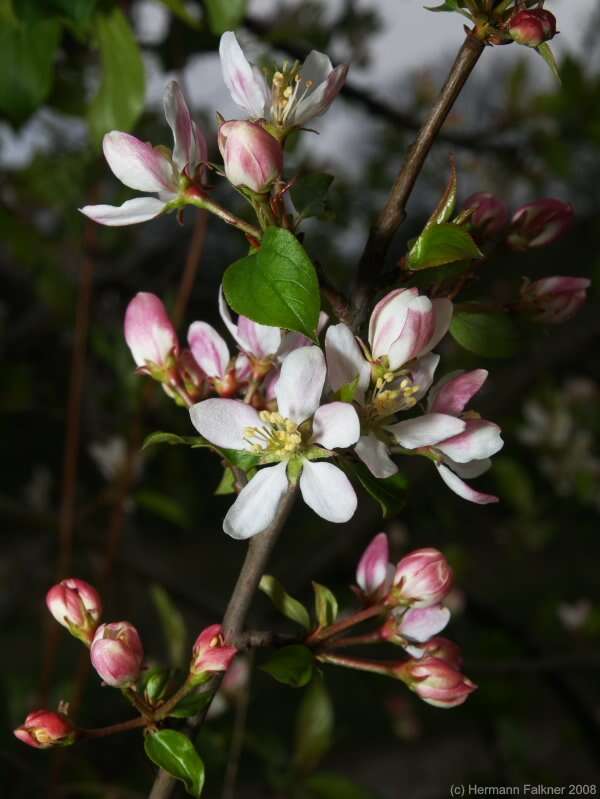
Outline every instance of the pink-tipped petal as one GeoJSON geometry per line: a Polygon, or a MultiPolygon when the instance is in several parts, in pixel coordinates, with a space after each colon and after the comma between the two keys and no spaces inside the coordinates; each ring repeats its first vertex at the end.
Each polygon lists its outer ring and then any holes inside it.
{"type": "Polygon", "coordinates": [[[171,81],[166,87],[163,98],[163,106],[166,119],[172,131],[174,143],[173,154],[173,160],[181,173],[189,164],[189,170],[192,176],[197,165],[207,159],[207,146],[203,135],[192,120],[191,116],[182,91],[177,81],[171,81]]]}
{"type": "Polygon", "coordinates": [[[190,409],[191,420],[197,431],[209,441],[219,447],[237,450],[251,450],[251,445],[245,438],[247,428],[264,427],[257,411],[249,405],[240,400],[217,398],[211,398],[195,404],[190,409]]]}
{"type": "Polygon", "coordinates": [[[369,341],[372,353],[375,358],[387,355],[391,346],[401,333],[404,326],[408,306],[412,300],[418,296],[418,291],[415,287],[411,289],[396,289],[389,293],[378,302],[372,312],[369,325],[369,341]]]}
{"type": "Polygon", "coordinates": [[[485,420],[467,420],[464,432],[437,444],[437,449],[457,463],[467,463],[473,460],[480,460],[489,458],[502,449],[504,443],[501,437],[501,431],[498,425],[485,420]]]}
{"type": "Polygon", "coordinates": [[[284,417],[300,423],[313,416],[319,406],[326,376],[326,368],[324,355],[317,346],[299,348],[287,355],[282,364],[280,377],[276,391],[279,413],[284,417]]]}
{"type": "Polygon", "coordinates": [[[389,545],[386,533],[379,533],[373,539],[364,552],[358,564],[356,575],[356,581],[359,587],[368,595],[375,593],[386,580],[388,571],[389,559],[389,545]]]}
{"type": "Polygon", "coordinates": [[[439,463],[436,467],[442,479],[453,492],[465,500],[478,504],[488,504],[495,503],[499,501],[498,497],[480,492],[474,489],[466,483],[445,465],[439,463]]]}
{"type": "Polygon", "coordinates": [[[473,396],[477,394],[487,379],[488,374],[487,370],[478,369],[472,371],[459,373],[455,376],[451,376],[438,382],[432,389],[429,397],[431,411],[459,416],[461,414],[473,396]]]}
{"type": "Polygon", "coordinates": [[[440,632],[446,627],[450,619],[450,612],[447,608],[440,605],[436,605],[425,608],[413,608],[408,610],[403,616],[398,626],[398,630],[401,635],[418,643],[422,643],[427,641],[440,632]]]}
{"type": "Polygon", "coordinates": [[[287,464],[283,462],[274,466],[270,466],[260,469],[242,490],[228,512],[223,523],[224,532],[233,538],[239,540],[245,540],[266,530],[275,519],[280,503],[288,489],[287,464]]]}
{"type": "Polygon", "coordinates": [[[105,204],[84,206],[78,210],[89,218],[98,223],[107,226],[126,226],[146,222],[160,215],[165,209],[167,202],[153,197],[139,197],[127,201],[120,206],[114,206],[105,204]]]}
{"type": "Polygon", "coordinates": [[[453,304],[448,298],[437,298],[432,300],[434,320],[434,328],[428,342],[417,357],[420,357],[435,348],[448,332],[452,320],[453,312],[453,304]]]}
{"type": "Polygon", "coordinates": [[[198,321],[191,324],[188,333],[188,343],[195,359],[206,374],[210,377],[222,378],[226,376],[230,358],[228,347],[221,335],[208,323],[198,321]]]}
{"type": "Polygon", "coordinates": [[[227,31],[221,37],[219,49],[222,70],[224,81],[235,103],[246,110],[254,118],[264,117],[266,105],[268,101],[268,92],[265,80],[258,70],[254,70],[247,60],[233,32],[227,31]]]}
{"type": "Polygon", "coordinates": [[[305,502],[315,513],[330,522],[341,523],[348,521],[353,516],[357,506],[357,499],[354,489],[345,474],[336,466],[327,462],[317,462],[305,461],[300,479],[300,491],[305,502]]]}
{"type": "Polygon", "coordinates": [[[178,350],[178,341],[176,333],[163,303],[156,295],[148,292],[139,292],[130,302],[125,313],[124,328],[125,339],[137,366],[144,366],[147,362],[163,367],[170,355],[178,350]]]}
{"type": "Polygon", "coordinates": [[[433,307],[431,302],[426,296],[419,296],[412,300],[407,309],[405,321],[401,332],[388,351],[389,365],[392,370],[396,370],[413,358],[425,348],[433,333],[434,325],[433,307]]]}
{"type": "Polygon", "coordinates": [[[399,444],[407,449],[414,449],[426,446],[432,446],[446,439],[463,432],[467,426],[463,420],[445,414],[431,413],[413,419],[405,420],[390,426],[386,429],[395,437],[399,444]]]}
{"type": "Polygon", "coordinates": [[[350,447],[357,442],[360,435],[360,422],[356,411],[349,403],[341,402],[333,402],[319,407],[313,418],[313,431],[312,442],[318,444],[327,449],[342,448],[350,447]]]}
{"type": "Polygon", "coordinates": [[[240,344],[248,353],[259,359],[263,359],[275,355],[279,349],[281,342],[281,332],[280,328],[260,324],[241,315],[238,319],[237,331],[240,344]]]}
{"type": "Polygon", "coordinates": [[[110,168],[116,177],[125,185],[133,189],[145,192],[177,191],[177,179],[171,161],[163,152],[129,134],[118,131],[113,131],[106,134],[103,139],[103,151],[110,168]]]}

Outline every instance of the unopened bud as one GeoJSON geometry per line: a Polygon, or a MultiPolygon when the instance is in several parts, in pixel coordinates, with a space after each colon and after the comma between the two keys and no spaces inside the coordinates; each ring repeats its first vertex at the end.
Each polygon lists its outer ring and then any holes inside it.
{"type": "Polygon", "coordinates": [[[55,585],[46,594],[46,604],[52,616],[74,636],[89,646],[92,640],[102,613],[102,605],[100,597],[97,591],[85,581],[75,578],[68,578],[55,585]]]}
{"type": "Polygon", "coordinates": [[[462,704],[477,687],[472,681],[467,678],[459,671],[443,660],[436,657],[424,657],[420,659],[406,661],[396,671],[396,676],[400,679],[425,702],[437,707],[448,708],[462,704]]]}
{"type": "Polygon", "coordinates": [[[105,683],[113,687],[125,687],[135,682],[140,674],[144,655],[141,641],[137,631],[129,622],[118,622],[116,623],[104,624],[99,627],[92,642],[90,653],[92,665],[105,683]]]}
{"type": "Polygon", "coordinates": [[[479,241],[494,238],[503,230],[508,223],[509,215],[508,208],[504,202],[490,193],[482,192],[471,195],[464,203],[464,210],[472,209],[469,219],[473,233],[479,241]]]}
{"type": "Polygon", "coordinates": [[[512,39],[519,44],[531,47],[539,47],[542,43],[551,39],[556,35],[556,18],[550,12],[543,9],[534,9],[532,10],[522,10],[513,15],[508,23],[508,32],[512,39]]]}
{"type": "Polygon", "coordinates": [[[137,366],[145,369],[151,374],[156,371],[167,367],[169,358],[172,354],[177,354],[179,346],[177,336],[163,303],[156,295],[146,292],[139,292],[131,301],[126,310],[124,326],[125,338],[137,366]]]}
{"type": "Polygon", "coordinates": [[[379,533],[371,542],[364,552],[359,562],[356,573],[356,580],[364,600],[370,604],[381,600],[385,597],[392,585],[393,581],[394,567],[389,562],[389,545],[386,533],[379,533]]]}
{"type": "Polygon", "coordinates": [[[563,236],[572,226],[575,211],[571,205],[554,198],[545,198],[525,205],[518,209],[513,216],[510,231],[507,237],[507,243],[512,249],[523,251],[532,248],[547,246],[555,242],[563,236]]]}
{"type": "Polygon", "coordinates": [[[24,743],[35,748],[42,749],[59,746],[68,746],[75,742],[76,730],[64,714],[45,710],[38,710],[29,714],[22,725],[14,730],[14,735],[24,743]]]}
{"type": "Polygon", "coordinates": [[[226,671],[238,651],[235,647],[225,645],[220,624],[210,626],[200,633],[195,642],[192,652],[192,658],[190,666],[190,675],[193,682],[203,682],[206,677],[215,672],[226,671]]]}
{"type": "Polygon", "coordinates": [[[564,322],[574,316],[586,300],[586,292],[591,283],[589,279],[581,277],[555,276],[540,279],[531,283],[524,283],[521,292],[521,306],[530,316],[535,321],[550,324],[558,324],[564,322]]]}
{"type": "Polygon", "coordinates": [[[441,552],[432,548],[424,548],[413,552],[406,556],[397,564],[394,579],[394,587],[390,595],[391,601],[395,604],[407,604],[417,608],[426,608],[441,602],[451,589],[453,581],[453,575],[449,565],[441,552]]]}
{"type": "Polygon", "coordinates": [[[283,155],[280,143],[257,123],[245,121],[233,121],[224,123],[219,129],[218,144],[224,162],[225,174],[230,182],[237,187],[245,187],[258,194],[264,194],[269,190],[273,182],[281,175],[283,168],[283,155]]]}

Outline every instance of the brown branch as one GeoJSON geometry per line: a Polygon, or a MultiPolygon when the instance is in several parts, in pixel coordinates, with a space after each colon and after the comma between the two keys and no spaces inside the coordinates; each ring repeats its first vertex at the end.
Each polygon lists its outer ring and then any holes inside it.
{"type": "MultiPolygon", "coordinates": [[[[281,501],[275,518],[267,530],[251,539],[249,543],[245,559],[227,607],[223,621],[223,633],[226,643],[234,642],[242,631],[254,596],[272,550],[292,509],[297,493],[297,486],[290,485],[286,494],[281,501]]],[[[156,778],[148,799],[169,799],[175,786],[175,779],[161,768],[156,778]]],[[[211,683],[212,701],[222,680],[216,676],[211,683]]],[[[197,729],[203,722],[210,706],[209,702],[193,729],[197,729]]]]}
{"type": "Polygon", "coordinates": [[[235,799],[235,789],[241,755],[243,749],[250,697],[250,676],[252,672],[253,660],[253,652],[249,657],[249,677],[236,698],[235,717],[230,747],[223,785],[222,799],[235,799]]]}
{"type": "Polygon", "coordinates": [[[179,328],[183,321],[195,280],[204,249],[207,229],[208,213],[204,210],[199,210],[196,218],[186,261],[180,283],[173,316],[175,328],[179,328]]]}
{"type": "Polygon", "coordinates": [[[472,33],[468,33],[439,95],[428,117],[410,148],[385,205],[371,229],[358,269],[358,275],[352,299],[354,315],[354,324],[357,328],[364,319],[378,279],[383,269],[384,259],[393,237],[406,216],[406,205],[432,146],[465,83],[484,50],[484,43],[472,33]]]}

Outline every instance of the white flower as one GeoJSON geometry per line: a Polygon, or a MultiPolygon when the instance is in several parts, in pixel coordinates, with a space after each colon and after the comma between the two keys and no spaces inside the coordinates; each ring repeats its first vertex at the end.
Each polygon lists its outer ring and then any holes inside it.
{"type": "Polygon", "coordinates": [[[319,348],[312,346],[296,349],[284,359],[275,392],[278,409],[275,413],[264,411],[260,413],[243,401],[228,399],[209,399],[194,405],[190,410],[191,419],[198,432],[217,447],[253,452],[260,456],[260,462],[273,464],[260,469],[242,490],[224,520],[224,531],[233,538],[245,539],[265,531],[276,517],[279,504],[288,489],[290,479],[295,480],[299,471],[299,488],[304,501],[319,515],[329,521],[341,523],[350,520],[357,506],[356,495],[347,477],[336,465],[315,459],[330,457],[332,449],[350,447],[357,441],[360,431],[358,416],[350,403],[334,402],[320,406],[326,375],[325,359],[319,348]]]}

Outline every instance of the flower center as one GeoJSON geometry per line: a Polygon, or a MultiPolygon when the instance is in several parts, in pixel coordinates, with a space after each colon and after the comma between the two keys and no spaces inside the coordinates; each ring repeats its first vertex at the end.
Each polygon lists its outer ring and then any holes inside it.
{"type": "Polygon", "coordinates": [[[300,71],[300,64],[296,61],[289,67],[286,61],[281,69],[275,72],[272,79],[272,102],[271,107],[273,118],[279,126],[285,126],[294,108],[313,88],[313,80],[303,80],[300,71]]]}
{"type": "Polygon", "coordinates": [[[259,415],[264,427],[247,427],[244,433],[245,440],[251,444],[252,451],[258,453],[270,452],[285,455],[290,455],[297,451],[302,445],[302,436],[295,422],[285,418],[277,412],[261,411],[259,415]]]}

